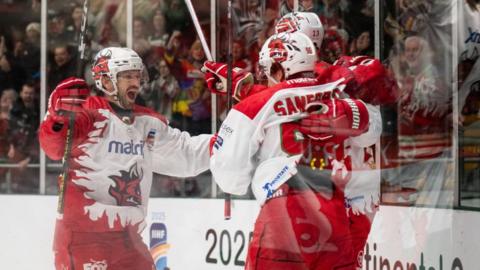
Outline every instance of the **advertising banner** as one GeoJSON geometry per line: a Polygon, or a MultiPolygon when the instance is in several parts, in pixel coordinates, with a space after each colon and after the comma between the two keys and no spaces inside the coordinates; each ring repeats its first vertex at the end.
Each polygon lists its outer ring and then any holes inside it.
{"type": "MultiPolygon", "coordinates": [[[[143,233],[144,242],[149,246],[158,270],[194,269],[198,270],[233,269],[244,269],[248,244],[252,236],[253,224],[259,210],[257,203],[251,200],[233,200],[232,220],[223,220],[223,199],[178,199],[152,198],[150,202],[147,225],[143,233]]],[[[480,235],[478,231],[480,212],[443,209],[385,206],[381,206],[375,218],[370,236],[363,257],[363,270],[465,270],[480,269],[480,235]]],[[[57,198],[53,196],[28,196],[0,195],[0,214],[1,218],[0,229],[2,239],[0,243],[0,268],[21,270],[25,269],[53,269],[53,259],[52,244],[57,198]]]]}

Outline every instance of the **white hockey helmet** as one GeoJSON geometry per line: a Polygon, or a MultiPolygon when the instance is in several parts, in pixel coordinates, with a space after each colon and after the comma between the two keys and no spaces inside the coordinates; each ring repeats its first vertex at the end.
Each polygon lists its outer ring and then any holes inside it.
{"type": "Polygon", "coordinates": [[[292,12],[286,14],[276,23],[275,28],[275,33],[287,32],[291,33],[293,32],[300,31],[307,35],[313,42],[317,50],[320,50],[322,42],[324,35],[324,28],[317,14],[312,12],[292,12]]]}
{"type": "Polygon", "coordinates": [[[280,32],[282,33],[275,34],[268,38],[264,45],[263,45],[259,55],[259,65],[261,72],[269,78],[272,79],[271,72],[272,65],[276,63],[280,64],[284,72],[285,78],[287,78],[294,74],[302,72],[309,72],[314,70],[316,59],[316,51],[313,43],[306,35],[301,32],[287,33],[289,32],[280,32]]]}
{"type": "Polygon", "coordinates": [[[118,91],[117,84],[117,76],[119,72],[131,70],[140,70],[144,76],[144,66],[142,60],[136,52],[129,48],[113,47],[109,47],[101,50],[96,54],[91,70],[92,72],[92,76],[98,89],[111,96],[117,95],[118,91]],[[101,79],[105,74],[112,81],[114,88],[114,92],[108,92],[102,85],[101,79]]]}

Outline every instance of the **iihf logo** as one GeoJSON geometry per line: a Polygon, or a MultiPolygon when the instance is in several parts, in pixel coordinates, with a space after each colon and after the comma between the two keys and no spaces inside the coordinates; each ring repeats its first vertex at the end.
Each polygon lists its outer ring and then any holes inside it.
{"type": "Polygon", "coordinates": [[[150,228],[150,252],[154,261],[157,270],[163,270],[167,268],[167,252],[171,245],[167,243],[167,232],[166,225],[162,222],[153,222],[150,228]]]}

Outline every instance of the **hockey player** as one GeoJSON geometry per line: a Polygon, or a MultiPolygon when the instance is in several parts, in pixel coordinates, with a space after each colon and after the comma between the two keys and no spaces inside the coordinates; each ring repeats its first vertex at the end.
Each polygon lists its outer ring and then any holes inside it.
{"type": "Polygon", "coordinates": [[[395,81],[378,59],[373,58],[366,56],[343,56],[336,60],[333,65],[320,60],[323,56],[318,53],[321,51],[324,32],[323,26],[320,20],[316,14],[311,12],[295,12],[284,15],[276,24],[275,29],[275,33],[286,32],[293,32],[300,31],[306,34],[313,42],[317,50],[319,60],[315,68],[315,72],[320,82],[325,83],[337,80],[342,78],[345,80],[344,84],[346,85],[345,92],[352,97],[358,98],[365,102],[376,105],[380,105],[390,104],[396,102],[398,88],[395,81]]]}
{"type": "Polygon", "coordinates": [[[144,228],[153,172],[180,177],[193,176],[207,169],[209,164],[209,148],[210,135],[203,135],[192,137],[187,133],[169,127],[164,117],[149,109],[133,104],[139,92],[144,71],[144,66],[140,57],[133,50],[126,48],[109,47],[101,50],[95,57],[92,72],[96,87],[105,93],[105,97],[92,96],[81,102],[90,92],[83,79],[69,78],[60,83],[52,93],[49,100],[48,113],[41,125],[39,135],[42,148],[50,158],[57,160],[62,158],[65,146],[65,138],[69,128],[67,115],[75,112],[73,140],[65,189],[59,191],[64,193],[63,214],[57,219],[54,245],[56,269],[152,269],[153,261],[147,247],[142,241],[140,233],[144,228]]]}
{"type": "MultiPolygon", "coordinates": [[[[245,194],[249,185],[262,208],[256,221],[252,241],[249,248],[246,269],[341,269],[355,269],[352,244],[349,234],[348,218],[344,210],[343,189],[331,187],[332,182],[337,186],[344,186],[349,174],[348,167],[356,162],[350,154],[374,143],[380,135],[381,127],[379,120],[371,123],[369,116],[379,114],[376,109],[356,99],[343,98],[341,81],[320,85],[314,76],[315,62],[315,48],[311,40],[301,32],[276,34],[269,38],[262,48],[259,63],[269,83],[269,88],[258,91],[259,87],[250,89],[248,75],[236,71],[234,75],[234,97],[241,101],[233,107],[221,127],[212,150],[211,170],[215,180],[225,192],[241,195],[245,194]],[[310,140],[305,140],[303,134],[307,134],[316,140],[323,141],[322,150],[331,152],[330,169],[334,171],[333,176],[311,168],[319,166],[320,160],[307,162],[304,154],[310,140]],[[303,127],[296,121],[312,110],[316,110],[303,127]],[[311,182],[319,177],[324,181],[311,182]]],[[[225,67],[221,65],[214,68],[207,62],[207,73],[219,74],[225,67]]],[[[214,78],[209,84],[216,83],[214,77],[210,74],[206,78],[214,78]]]]}
{"type": "MultiPolygon", "coordinates": [[[[353,254],[357,269],[362,269],[363,257],[363,250],[370,232],[374,217],[378,208],[380,197],[380,169],[375,167],[374,152],[374,140],[371,145],[363,149],[348,150],[353,162],[346,162],[346,167],[349,172],[349,176],[345,178],[345,204],[350,222],[350,236],[352,240],[353,254]]],[[[393,104],[397,98],[397,84],[378,59],[365,56],[342,56],[332,64],[322,61],[318,61],[315,68],[316,76],[320,83],[326,83],[343,78],[345,87],[344,92],[351,97],[359,99],[369,104],[382,105],[393,104]]],[[[287,14],[280,19],[275,28],[275,32],[293,32],[300,31],[307,34],[311,38],[319,53],[322,45],[324,31],[321,21],[315,13],[305,12],[296,12],[287,14]]],[[[331,154],[323,150],[321,140],[312,140],[310,151],[312,161],[325,160],[326,166],[319,166],[328,168],[331,161],[331,154]]],[[[378,119],[381,123],[381,116],[377,115],[378,119]]],[[[319,54],[319,58],[323,57],[319,54]]]]}
{"type": "MultiPolygon", "coordinates": [[[[350,178],[345,188],[345,204],[350,218],[355,260],[357,261],[357,268],[361,268],[363,249],[369,234],[372,220],[378,206],[380,193],[380,171],[375,166],[373,146],[363,149],[359,149],[351,155],[356,155],[355,164],[348,165],[351,171],[350,178]]],[[[379,60],[364,56],[351,57],[343,56],[332,65],[318,60],[315,66],[316,77],[319,83],[326,83],[338,80],[343,80],[344,92],[367,103],[386,105],[395,102],[397,88],[396,83],[390,76],[379,60]]],[[[309,36],[318,52],[322,45],[323,33],[323,27],[317,15],[309,12],[296,12],[287,14],[279,20],[276,26],[276,32],[294,32],[301,31],[309,36]]],[[[253,93],[261,92],[265,87],[261,85],[251,86],[252,82],[251,75],[236,68],[233,73],[233,92],[235,100],[240,100],[253,93]]],[[[217,63],[207,62],[204,69],[209,71],[206,76],[209,89],[216,93],[224,94],[224,89],[226,73],[226,65],[217,63]]],[[[312,164],[312,170],[330,168],[328,153],[325,148],[317,144],[323,144],[322,140],[312,140],[307,163],[312,164]]],[[[373,114],[370,118],[376,118],[376,122],[381,122],[381,114],[373,114]]],[[[310,120],[306,119],[304,123],[310,120]]]]}

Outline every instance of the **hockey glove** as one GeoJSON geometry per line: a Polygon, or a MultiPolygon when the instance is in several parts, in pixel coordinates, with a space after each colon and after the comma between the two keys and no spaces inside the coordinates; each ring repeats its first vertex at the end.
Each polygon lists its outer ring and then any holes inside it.
{"type": "Polygon", "coordinates": [[[368,110],[364,103],[359,100],[349,99],[329,99],[319,103],[308,104],[307,109],[309,115],[301,120],[300,125],[300,131],[311,139],[313,140],[333,142],[337,144],[343,142],[346,138],[360,135],[368,130],[369,119],[368,110]]]}
{"type": "Polygon", "coordinates": [[[357,98],[370,104],[376,105],[383,104],[381,105],[396,103],[398,96],[398,86],[396,80],[379,60],[377,59],[366,56],[342,56],[333,64],[334,66],[347,68],[352,72],[354,84],[350,83],[352,87],[347,87],[344,91],[352,97],[357,98]]]}
{"type": "MultiPolygon", "coordinates": [[[[206,61],[202,68],[202,72],[204,72],[208,88],[212,93],[217,94],[221,94],[225,95],[227,90],[227,79],[228,69],[226,64],[217,62],[206,61]]],[[[233,68],[232,73],[232,97],[238,101],[240,101],[248,95],[254,83],[253,75],[249,72],[247,72],[239,68],[233,68]]]]}
{"type": "Polygon", "coordinates": [[[53,118],[55,122],[62,124],[66,122],[68,118],[67,113],[73,113],[80,112],[82,109],[82,105],[85,100],[89,95],[90,91],[86,82],[82,79],[73,77],[69,77],[58,84],[50,96],[48,104],[48,114],[53,118]]]}

